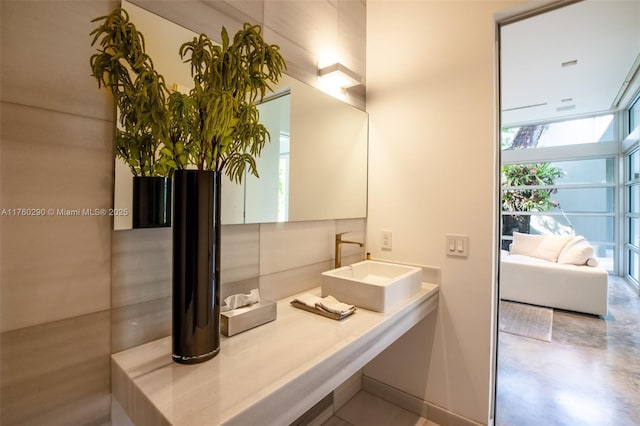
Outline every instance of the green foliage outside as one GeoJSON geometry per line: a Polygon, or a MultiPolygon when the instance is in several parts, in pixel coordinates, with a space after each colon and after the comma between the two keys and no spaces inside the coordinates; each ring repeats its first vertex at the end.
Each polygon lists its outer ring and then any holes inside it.
{"type": "Polygon", "coordinates": [[[551,199],[552,194],[556,193],[557,189],[529,189],[523,188],[529,186],[546,186],[555,185],[556,179],[564,174],[559,168],[552,166],[548,163],[533,163],[535,164],[515,165],[504,165],[501,170],[502,174],[502,187],[521,187],[516,189],[502,189],[502,211],[537,211],[541,212],[550,210],[556,205],[551,199]]]}

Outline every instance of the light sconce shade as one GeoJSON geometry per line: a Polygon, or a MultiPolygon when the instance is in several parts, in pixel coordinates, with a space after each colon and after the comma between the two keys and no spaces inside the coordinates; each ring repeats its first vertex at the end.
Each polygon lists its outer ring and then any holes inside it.
{"type": "Polygon", "coordinates": [[[344,89],[362,84],[361,81],[361,77],[356,73],[343,65],[339,63],[335,63],[328,66],[318,69],[318,78],[322,80],[327,84],[333,87],[339,87],[344,89]]]}

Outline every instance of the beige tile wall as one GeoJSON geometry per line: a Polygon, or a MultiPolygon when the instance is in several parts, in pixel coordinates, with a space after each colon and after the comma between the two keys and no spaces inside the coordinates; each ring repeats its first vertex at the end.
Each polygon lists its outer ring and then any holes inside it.
{"type": "Polygon", "coordinates": [[[112,205],[113,160],[112,155],[113,104],[106,95],[97,91],[89,69],[91,18],[108,13],[117,3],[110,1],[23,2],[3,0],[0,4],[1,51],[0,170],[0,209],[41,208],[55,210],[48,216],[0,216],[0,223],[0,424],[98,424],[109,420],[110,394],[109,358],[110,351],[111,218],[107,216],[63,216],[56,209],[107,208],[112,205]]]}
{"type": "MultiPolygon", "coordinates": [[[[261,225],[260,234],[260,288],[262,296],[271,300],[275,300],[319,286],[321,282],[321,272],[333,268],[335,233],[350,231],[347,238],[353,241],[364,242],[365,232],[365,219],[353,219],[351,220],[321,221],[261,225]]],[[[366,249],[353,245],[343,245],[342,250],[343,265],[364,259],[366,249]]]]}
{"type": "Polygon", "coordinates": [[[109,358],[110,352],[109,337],[109,311],[95,313],[6,332],[2,334],[1,362],[2,370],[2,392],[0,396],[2,411],[1,425],[68,425],[97,424],[109,420],[110,392],[109,358]]]}
{"type": "MultiPolygon", "coordinates": [[[[64,216],[55,214],[42,217],[0,216],[0,424],[100,424],[108,421],[110,408],[109,353],[170,334],[170,229],[114,231],[109,216],[64,216]]],[[[105,91],[98,91],[89,69],[91,18],[107,14],[119,2],[106,0],[82,1],[1,1],[0,86],[0,208],[89,209],[112,207],[113,164],[112,153],[114,106],[105,91]]],[[[195,30],[217,35],[222,24],[232,33],[246,20],[263,24],[266,39],[280,45],[289,65],[288,74],[314,85],[316,66],[324,42],[341,55],[341,59],[364,77],[365,2],[357,0],[321,0],[309,2],[259,0],[238,2],[212,1],[135,1],[139,5],[195,30]]],[[[223,226],[223,294],[259,286],[264,293],[276,298],[315,286],[318,272],[331,264],[333,233],[351,228],[354,239],[364,240],[364,219],[352,221],[334,221],[270,225],[223,226]]],[[[363,251],[355,246],[344,249],[345,261],[361,259],[363,251]]],[[[353,92],[350,103],[364,107],[364,92],[353,92]]]]}

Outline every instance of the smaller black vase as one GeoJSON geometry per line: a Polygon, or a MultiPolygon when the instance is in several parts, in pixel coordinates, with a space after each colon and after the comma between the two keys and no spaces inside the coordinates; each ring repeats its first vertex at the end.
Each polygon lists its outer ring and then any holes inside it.
{"type": "Polygon", "coordinates": [[[171,202],[172,190],[171,181],[168,177],[150,176],[135,176],[133,182],[132,228],[139,228],[171,227],[171,202]]]}

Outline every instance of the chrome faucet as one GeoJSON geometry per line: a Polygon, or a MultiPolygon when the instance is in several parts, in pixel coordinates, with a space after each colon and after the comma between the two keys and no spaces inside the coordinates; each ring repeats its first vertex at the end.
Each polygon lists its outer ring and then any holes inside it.
{"type": "Polygon", "coordinates": [[[335,239],[335,268],[341,268],[341,248],[342,244],[355,244],[361,246],[359,247],[364,247],[364,244],[360,242],[350,241],[346,240],[342,240],[342,235],[351,232],[350,231],[345,232],[337,233],[335,239]]]}

